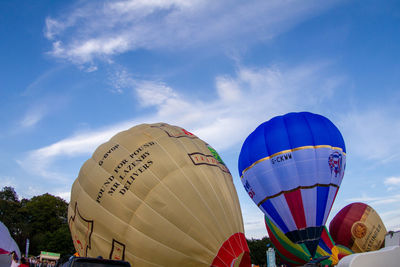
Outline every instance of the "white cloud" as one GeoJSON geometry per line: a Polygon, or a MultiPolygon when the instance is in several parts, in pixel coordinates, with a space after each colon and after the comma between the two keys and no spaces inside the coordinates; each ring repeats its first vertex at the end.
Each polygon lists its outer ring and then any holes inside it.
{"type": "Polygon", "coordinates": [[[67,25],[64,24],[54,19],[50,18],[46,18],[45,22],[46,26],[45,37],[50,40],[53,40],[55,37],[55,33],[62,31],[67,25]]]}
{"type": "Polygon", "coordinates": [[[119,131],[127,129],[139,123],[165,122],[183,127],[193,132],[218,150],[224,150],[241,143],[247,135],[261,123],[276,115],[293,111],[294,106],[300,110],[312,108],[317,108],[320,103],[328,95],[320,87],[326,79],[323,74],[323,64],[305,65],[290,69],[281,69],[277,67],[257,69],[242,67],[238,68],[236,75],[216,77],[215,81],[216,85],[217,97],[210,101],[193,100],[190,95],[184,97],[172,88],[161,82],[135,80],[126,70],[121,70],[112,82],[122,88],[131,88],[137,95],[140,103],[152,110],[146,115],[133,121],[123,122],[93,131],[71,136],[42,148],[29,152],[24,160],[19,163],[31,171],[48,178],[53,177],[67,178],[54,170],[52,163],[63,157],[73,157],[92,154],[96,147],[110,138],[119,131]]]}
{"type": "Polygon", "coordinates": [[[96,58],[103,58],[137,49],[181,48],[193,46],[199,46],[218,47],[237,44],[243,45],[247,42],[269,39],[299,22],[332,6],[337,0],[324,1],[324,5],[317,1],[281,1],[277,0],[267,1],[218,1],[204,0],[190,1],[170,0],[164,1],[154,0],[150,1],[136,0],[129,1],[81,2],[59,17],[46,19],[45,35],[53,44],[52,54],[79,64],[91,62],[96,58]]]}
{"type": "Polygon", "coordinates": [[[384,180],[384,183],[387,187],[388,185],[387,190],[390,191],[395,190],[399,188],[400,184],[400,177],[389,177],[384,180]]]}
{"type": "Polygon", "coordinates": [[[22,94],[24,96],[28,96],[41,90],[46,86],[46,82],[49,80],[61,70],[63,70],[64,67],[65,66],[61,65],[59,66],[48,70],[43,73],[27,86],[25,90],[22,94]]]}
{"type": "Polygon", "coordinates": [[[20,122],[19,125],[24,128],[31,127],[35,126],[47,113],[46,108],[43,106],[36,106],[29,110],[28,110],[23,118],[20,122]]]}
{"type": "Polygon", "coordinates": [[[217,149],[226,149],[240,142],[261,123],[276,115],[293,111],[301,111],[310,107],[314,109],[318,107],[321,101],[326,100],[327,93],[319,85],[326,79],[321,77],[322,65],[316,64],[319,68],[312,65],[299,66],[293,69],[280,69],[276,67],[269,68],[255,69],[244,67],[240,67],[234,77],[224,76],[216,77],[216,89],[219,97],[213,101],[205,102],[186,99],[176,93],[158,106],[156,117],[168,121],[174,121],[190,129],[217,149]],[[309,75],[298,75],[300,71],[309,75]],[[299,110],[293,110],[294,106],[299,110]]]}
{"type": "Polygon", "coordinates": [[[244,203],[246,204],[241,203],[242,214],[244,222],[245,233],[246,237],[248,237],[260,239],[266,236],[268,236],[268,233],[265,225],[264,216],[263,212],[252,202],[250,203],[244,203]]]}
{"type": "Polygon", "coordinates": [[[109,140],[112,136],[121,131],[129,128],[136,123],[134,122],[126,122],[110,126],[106,129],[100,129],[96,131],[82,133],[78,135],[72,136],[50,145],[39,149],[28,152],[24,159],[16,161],[20,166],[28,170],[32,173],[36,174],[48,179],[57,179],[62,181],[66,181],[70,178],[59,172],[53,170],[52,166],[53,162],[63,156],[70,157],[74,157],[84,155],[90,155],[93,153],[97,146],[109,140]]]}
{"type": "Polygon", "coordinates": [[[112,55],[126,51],[129,45],[129,41],[126,37],[122,36],[112,36],[108,37],[104,37],[97,39],[90,39],[80,43],[76,45],[70,50],[66,50],[61,47],[61,43],[57,43],[54,51],[54,55],[69,58],[73,58],[78,56],[80,60],[86,62],[91,60],[93,56],[100,55],[98,56],[106,55],[104,56],[112,55]]]}
{"type": "MultiPolygon", "coordinates": [[[[306,110],[318,112],[326,108],[326,103],[338,101],[332,91],[337,89],[343,79],[326,75],[325,69],[328,65],[324,63],[317,63],[286,68],[279,66],[257,69],[239,65],[235,74],[215,77],[215,98],[206,100],[193,99],[191,95],[183,95],[165,83],[157,81],[137,81],[127,70],[119,70],[111,82],[114,88],[133,90],[141,104],[148,108],[147,115],[92,131],[74,135],[49,145],[30,152],[18,163],[33,174],[37,174],[49,179],[59,178],[64,181],[72,180],[53,166],[60,160],[85,155],[90,156],[98,145],[106,141],[119,131],[127,129],[140,123],[164,122],[181,126],[192,132],[220,151],[228,149],[241,144],[245,137],[261,123],[275,116],[289,112],[306,110]]],[[[341,117],[340,123],[345,132],[347,143],[354,154],[373,153],[381,155],[392,155],[398,145],[393,139],[399,128],[395,119],[386,111],[378,111],[371,107],[363,113],[350,111],[341,117]],[[368,123],[371,120],[376,121],[378,126],[373,126],[368,123]],[[386,138],[374,137],[383,133],[386,138]],[[374,146],[380,146],[379,150],[374,146]],[[367,140],[369,145],[365,146],[367,140]]],[[[345,200],[351,202],[364,202],[379,208],[400,203],[400,195],[389,195],[382,197],[365,193],[360,197],[345,200]]],[[[247,235],[259,238],[263,237],[266,233],[262,218],[244,214],[247,235]]],[[[387,216],[382,219],[395,225],[399,218],[387,216]]],[[[385,180],[387,186],[396,186],[399,178],[385,180]]],[[[68,200],[68,194],[62,189],[58,189],[56,194],[68,200]]]]}
{"type": "Polygon", "coordinates": [[[162,83],[149,81],[141,81],[136,87],[136,92],[139,97],[139,102],[144,106],[158,106],[165,105],[166,102],[170,102],[175,100],[179,96],[173,90],[173,89],[162,83]]]}
{"type": "Polygon", "coordinates": [[[20,130],[24,130],[24,128],[31,128],[35,126],[47,116],[51,114],[54,111],[63,107],[68,101],[70,97],[63,95],[51,95],[43,96],[37,99],[36,100],[34,96],[44,89],[43,88],[47,86],[48,81],[53,79],[54,77],[63,67],[56,67],[58,68],[53,68],[46,71],[35,79],[35,80],[28,85],[22,94],[23,97],[27,97],[31,99],[24,112],[21,119],[17,120],[16,124],[20,130]]]}
{"type": "Polygon", "coordinates": [[[5,186],[9,186],[15,188],[17,185],[16,179],[14,177],[6,176],[1,176],[0,179],[0,190],[2,190],[5,186]]]}
{"type": "Polygon", "coordinates": [[[343,136],[344,136],[348,152],[361,158],[374,161],[382,164],[394,161],[400,159],[400,154],[396,148],[400,146],[400,139],[397,137],[400,136],[400,122],[397,117],[398,111],[398,107],[394,107],[395,111],[392,106],[384,106],[386,107],[370,105],[370,107],[360,110],[353,107],[349,112],[342,114],[340,124],[343,136]]]}
{"type": "Polygon", "coordinates": [[[28,199],[34,196],[44,193],[40,187],[40,185],[36,185],[35,187],[27,185],[26,182],[21,179],[19,179],[15,177],[5,176],[1,176],[0,179],[0,190],[7,186],[14,188],[18,196],[19,200],[26,198],[28,199]]]}
{"type": "Polygon", "coordinates": [[[400,177],[390,177],[386,179],[385,178],[384,184],[387,185],[392,185],[399,186],[400,184],[400,177]]]}
{"type": "Polygon", "coordinates": [[[65,192],[58,192],[54,193],[54,195],[59,197],[63,199],[67,202],[71,201],[70,200],[71,192],[69,191],[65,192]]]}
{"type": "Polygon", "coordinates": [[[220,97],[222,101],[229,101],[227,102],[237,101],[241,99],[241,97],[243,97],[236,81],[228,77],[217,77],[216,81],[216,85],[219,97],[220,97]]]}
{"type": "Polygon", "coordinates": [[[380,215],[383,220],[388,231],[399,231],[400,229],[400,208],[396,208],[386,212],[380,213],[380,215]]]}
{"type": "Polygon", "coordinates": [[[361,197],[356,197],[345,200],[349,202],[349,203],[354,202],[362,202],[372,206],[376,206],[388,204],[393,203],[400,203],[400,194],[390,195],[386,195],[382,197],[373,197],[364,193],[361,197]]]}
{"type": "Polygon", "coordinates": [[[117,67],[117,69],[112,72],[108,75],[109,82],[112,88],[111,91],[115,93],[122,94],[124,91],[124,89],[133,89],[135,86],[136,82],[128,72],[127,70],[121,67],[117,67]]]}
{"type": "Polygon", "coordinates": [[[86,72],[93,72],[97,70],[99,68],[95,65],[90,65],[86,70],[86,72]]]}

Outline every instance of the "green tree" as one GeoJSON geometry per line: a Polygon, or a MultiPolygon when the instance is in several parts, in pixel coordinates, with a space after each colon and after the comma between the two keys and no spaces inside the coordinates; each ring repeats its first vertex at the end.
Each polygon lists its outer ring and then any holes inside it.
{"type": "Polygon", "coordinates": [[[270,239],[267,237],[265,237],[261,239],[247,239],[248,244],[250,251],[251,262],[254,264],[262,266],[266,266],[266,252],[268,248],[272,246],[270,239]]]}
{"type": "Polygon", "coordinates": [[[11,235],[21,249],[21,246],[25,241],[24,221],[23,214],[20,212],[22,204],[19,200],[17,194],[14,189],[15,188],[5,186],[0,192],[0,219],[7,227],[11,235]]]}
{"type": "Polygon", "coordinates": [[[68,226],[67,217],[67,212],[68,204],[61,198],[46,193],[42,195],[34,197],[23,205],[22,211],[26,217],[26,221],[29,226],[26,227],[30,237],[31,243],[30,250],[32,254],[37,255],[43,250],[57,252],[64,254],[72,254],[74,250],[73,245],[68,226]]]}
{"type": "Polygon", "coordinates": [[[8,228],[12,236],[20,248],[21,252],[25,251],[26,239],[29,238],[30,242],[29,254],[33,255],[37,255],[42,251],[46,251],[57,252],[63,254],[72,254],[74,250],[73,244],[68,225],[67,216],[67,210],[68,204],[63,199],[49,194],[45,194],[28,199],[23,199],[19,201],[18,195],[12,187],[5,187],[0,192],[0,219],[8,228]]]}
{"type": "Polygon", "coordinates": [[[14,188],[6,186],[6,188],[5,186],[1,192],[0,190],[0,199],[2,200],[14,202],[19,202],[17,193],[15,192],[14,188]]]}

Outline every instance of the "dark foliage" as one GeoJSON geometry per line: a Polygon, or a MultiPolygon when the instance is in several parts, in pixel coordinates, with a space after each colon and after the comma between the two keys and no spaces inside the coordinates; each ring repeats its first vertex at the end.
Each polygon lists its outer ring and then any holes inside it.
{"type": "MultiPolygon", "coordinates": [[[[41,251],[47,251],[60,253],[62,255],[73,255],[74,249],[72,240],[68,225],[67,214],[68,203],[60,198],[47,193],[30,199],[23,199],[19,201],[18,195],[12,187],[5,187],[0,192],[0,219],[8,228],[12,236],[17,243],[22,253],[25,251],[26,240],[28,237],[30,241],[29,252],[30,255],[39,255],[41,251]]],[[[250,251],[251,263],[261,266],[266,266],[266,252],[268,248],[272,246],[269,238],[265,237],[261,239],[248,239],[247,241],[250,251]]],[[[280,258],[277,258],[278,263],[280,258]]]]}
{"type": "Polygon", "coordinates": [[[45,194],[28,199],[23,199],[19,201],[18,195],[12,187],[5,187],[0,192],[0,219],[8,228],[11,235],[17,243],[22,253],[24,254],[27,237],[30,241],[29,250],[29,255],[39,255],[41,251],[47,251],[70,255],[74,253],[74,249],[68,225],[67,216],[67,210],[68,204],[63,199],[49,194],[45,194]]]}
{"type": "MultiPolygon", "coordinates": [[[[247,241],[250,251],[251,260],[252,264],[258,265],[261,266],[267,266],[267,256],[266,256],[268,248],[274,248],[272,244],[272,243],[268,237],[265,237],[261,239],[247,239],[247,241]]],[[[275,258],[277,266],[281,266],[282,263],[278,253],[275,253],[275,258]]]]}
{"type": "Polygon", "coordinates": [[[247,241],[250,251],[251,260],[252,264],[255,264],[261,266],[266,266],[266,261],[267,261],[266,257],[266,253],[267,249],[271,246],[271,242],[269,238],[265,237],[261,239],[247,239],[247,241]]]}

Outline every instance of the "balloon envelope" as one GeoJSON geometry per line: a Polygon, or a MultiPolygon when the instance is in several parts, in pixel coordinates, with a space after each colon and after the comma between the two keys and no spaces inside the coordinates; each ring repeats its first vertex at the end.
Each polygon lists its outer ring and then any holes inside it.
{"type": "Polygon", "coordinates": [[[341,244],[356,252],[363,252],[372,251],[380,249],[383,245],[387,231],[378,213],[370,206],[364,203],[355,202],[348,205],[339,211],[332,220],[329,226],[330,232],[336,243],[341,244]]]}
{"type": "Polygon", "coordinates": [[[0,221],[0,254],[8,254],[14,251],[20,259],[21,255],[20,250],[14,239],[11,236],[7,227],[0,221]]]}
{"type": "Polygon", "coordinates": [[[159,123],[157,124],[142,124],[117,134],[109,141],[99,146],[90,159],[85,162],[71,190],[71,199],[68,212],[70,228],[75,248],[80,256],[88,256],[127,260],[134,266],[250,266],[249,250],[244,235],[242,216],[236,191],[229,171],[214,149],[194,135],[179,127],[159,123]]]}
{"type": "MultiPolygon", "coordinates": [[[[270,220],[265,215],[265,221],[270,240],[277,251],[281,259],[285,262],[291,265],[296,266],[303,265],[310,261],[311,255],[307,248],[304,244],[296,244],[289,240],[279,228],[270,220]]],[[[321,258],[319,257],[329,256],[329,258],[321,262],[322,265],[336,265],[341,258],[348,255],[352,254],[351,250],[344,247],[340,247],[336,246],[329,233],[324,226],[318,246],[316,251],[315,258],[321,258]]]]}
{"type": "Polygon", "coordinates": [[[346,256],[353,254],[355,253],[350,249],[343,245],[337,244],[336,243],[336,247],[337,247],[339,252],[338,255],[339,260],[346,256]]]}
{"type": "Polygon", "coordinates": [[[306,245],[312,256],[315,254],[321,233],[342,180],[344,173],[346,158],[346,153],[344,141],[340,132],[332,122],[323,116],[306,112],[291,113],[273,118],[257,127],[247,138],[242,147],[239,158],[239,172],[244,186],[249,195],[264,213],[292,242],[306,245]]]}

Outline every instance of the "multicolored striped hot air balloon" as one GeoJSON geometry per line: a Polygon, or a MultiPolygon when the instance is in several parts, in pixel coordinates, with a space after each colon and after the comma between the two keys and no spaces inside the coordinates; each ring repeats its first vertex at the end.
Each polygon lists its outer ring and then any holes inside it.
{"type": "MultiPolygon", "coordinates": [[[[294,266],[304,265],[312,258],[310,253],[307,248],[304,244],[296,244],[289,240],[281,230],[270,220],[265,215],[265,222],[269,237],[272,243],[280,257],[282,261],[294,266]]],[[[329,258],[322,261],[321,263],[324,265],[330,265],[328,266],[336,265],[341,258],[348,255],[352,254],[351,250],[343,246],[337,246],[334,242],[326,228],[324,226],[319,243],[316,250],[315,258],[321,258],[319,257],[329,256],[329,258]]]]}
{"type": "Polygon", "coordinates": [[[387,231],[378,213],[370,206],[364,203],[356,202],[348,205],[339,211],[332,220],[329,226],[331,234],[336,243],[346,246],[357,252],[364,252],[378,250],[383,246],[387,231]]]}
{"type": "Polygon", "coordinates": [[[355,253],[350,249],[343,245],[337,244],[336,243],[336,247],[337,247],[339,252],[338,255],[339,260],[346,256],[353,254],[355,253]]]}
{"type": "Polygon", "coordinates": [[[257,127],[247,138],[242,147],[239,158],[239,171],[242,182],[248,194],[270,220],[293,242],[297,244],[305,244],[313,258],[314,257],[322,231],[337,193],[343,177],[346,163],[346,151],[343,137],[335,125],[329,120],[321,115],[305,112],[291,113],[273,118],[257,127]]]}

